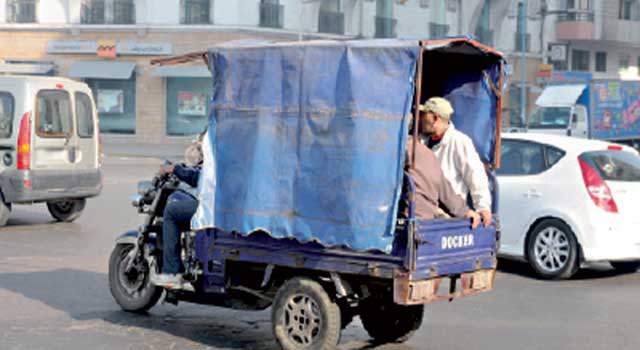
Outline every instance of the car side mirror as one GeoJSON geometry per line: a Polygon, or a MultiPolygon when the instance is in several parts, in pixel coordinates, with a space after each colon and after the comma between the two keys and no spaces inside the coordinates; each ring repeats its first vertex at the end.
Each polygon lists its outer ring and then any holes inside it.
{"type": "Polygon", "coordinates": [[[578,121],[578,116],[575,112],[573,115],[572,113],[572,117],[571,122],[572,128],[573,128],[577,127],[578,121]]]}

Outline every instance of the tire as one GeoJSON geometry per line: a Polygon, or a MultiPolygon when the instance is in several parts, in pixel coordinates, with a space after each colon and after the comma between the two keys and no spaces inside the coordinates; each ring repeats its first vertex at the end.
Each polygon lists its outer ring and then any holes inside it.
{"type": "Polygon", "coordinates": [[[11,204],[9,203],[4,203],[0,196],[0,227],[5,226],[7,223],[11,213],[11,204]]]}
{"type": "Polygon", "coordinates": [[[377,299],[367,299],[362,302],[360,306],[360,316],[364,327],[368,334],[378,343],[401,343],[405,342],[412,337],[422,324],[424,312],[424,305],[413,305],[409,306],[399,305],[389,301],[384,301],[377,299]]]}
{"type": "Polygon", "coordinates": [[[339,341],[341,329],[341,313],[339,307],[329,296],[323,287],[318,283],[308,278],[295,277],[280,287],[275,297],[272,309],[272,324],[274,336],[283,350],[326,350],[335,349],[339,341]]]}
{"type": "Polygon", "coordinates": [[[613,268],[618,271],[624,273],[633,273],[637,271],[640,267],[640,261],[611,261],[610,263],[613,268]]]}
{"type": "Polygon", "coordinates": [[[47,207],[52,217],[58,221],[63,222],[71,222],[77,219],[81,214],[85,207],[86,203],[86,199],[82,198],[83,199],[68,199],[64,200],[54,201],[47,202],[47,207]]]}
{"type": "Polygon", "coordinates": [[[132,268],[133,272],[128,274],[124,272],[124,268],[127,262],[127,255],[133,248],[133,244],[117,244],[111,254],[109,262],[109,284],[111,293],[117,303],[123,310],[133,312],[143,312],[148,310],[157,303],[162,293],[162,289],[155,286],[150,282],[149,268],[147,263],[143,262],[132,268]]]}
{"type": "Polygon", "coordinates": [[[539,223],[530,234],[527,240],[527,258],[531,266],[539,277],[546,279],[567,279],[573,276],[579,268],[578,259],[578,245],[574,234],[570,227],[560,220],[556,219],[546,219],[539,223]]]}

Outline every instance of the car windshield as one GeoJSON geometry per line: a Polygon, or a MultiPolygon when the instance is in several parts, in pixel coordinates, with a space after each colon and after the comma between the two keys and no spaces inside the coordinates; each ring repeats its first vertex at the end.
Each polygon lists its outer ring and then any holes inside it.
{"type": "Polygon", "coordinates": [[[591,167],[597,171],[604,180],[609,181],[640,181],[640,156],[624,151],[596,151],[583,153],[580,158],[587,162],[591,167]]]}
{"type": "Polygon", "coordinates": [[[539,107],[534,111],[529,120],[528,128],[555,129],[566,129],[569,123],[571,110],[570,107],[539,107]]]}

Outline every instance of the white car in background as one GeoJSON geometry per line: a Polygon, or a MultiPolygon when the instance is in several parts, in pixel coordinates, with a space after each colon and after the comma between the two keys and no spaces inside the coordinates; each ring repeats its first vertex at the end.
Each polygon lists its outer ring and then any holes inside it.
{"type": "Polygon", "coordinates": [[[627,272],[636,271],[640,266],[640,157],[633,148],[605,142],[550,135],[526,133],[508,133],[502,135],[501,156],[501,165],[497,172],[499,188],[499,211],[502,230],[500,256],[526,260],[541,277],[555,279],[570,278],[583,263],[607,261],[616,269],[627,272]]]}

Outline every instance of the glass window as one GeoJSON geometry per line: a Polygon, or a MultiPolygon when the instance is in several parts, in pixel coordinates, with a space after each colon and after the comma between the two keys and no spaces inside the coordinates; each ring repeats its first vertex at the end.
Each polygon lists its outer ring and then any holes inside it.
{"type": "Polygon", "coordinates": [[[77,133],[79,137],[91,137],[94,135],[93,112],[92,104],[90,99],[87,95],[83,93],[77,92],[75,95],[75,106],[77,126],[77,133]]]}
{"type": "Polygon", "coordinates": [[[583,161],[587,162],[593,169],[597,171],[604,180],[609,181],[640,181],[640,157],[629,152],[623,151],[596,151],[583,153],[580,157],[583,161]]]}
{"type": "Polygon", "coordinates": [[[167,78],[167,134],[172,136],[189,135],[193,135],[203,131],[208,120],[210,96],[212,81],[210,78],[167,78]]]}
{"type": "Polygon", "coordinates": [[[181,0],[181,24],[209,24],[211,16],[210,13],[210,0],[181,0]]]}
{"type": "Polygon", "coordinates": [[[106,23],[105,16],[105,0],[84,0],[81,5],[81,24],[102,24],[106,23]]]}
{"type": "Polygon", "coordinates": [[[113,9],[113,24],[135,24],[135,5],[133,0],[114,0],[113,9]]]}
{"type": "Polygon", "coordinates": [[[9,23],[36,23],[36,0],[7,0],[7,6],[6,21],[9,23]]]}
{"type": "Polygon", "coordinates": [[[46,137],[65,137],[71,133],[72,129],[72,117],[71,104],[69,95],[66,91],[58,90],[41,90],[37,96],[36,116],[37,122],[37,134],[46,137]]]}
{"type": "Polygon", "coordinates": [[[397,21],[394,17],[393,8],[394,2],[390,0],[377,0],[376,5],[375,28],[375,38],[391,38],[396,36],[396,25],[397,21]]]}
{"type": "Polygon", "coordinates": [[[625,20],[640,21],[640,0],[619,0],[619,19],[625,20]]]}
{"type": "Polygon", "coordinates": [[[523,141],[503,140],[501,148],[501,165],[497,172],[500,175],[533,175],[538,174],[546,170],[544,156],[543,146],[537,143],[523,141]]]}
{"type": "Polygon", "coordinates": [[[134,134],[136,129],[136,103],[135,76],[127,80],[101,79],[87,79],[86,82],[92,90],[99,117],[99,125],[100,131],[106,133],[129,134],[134,134]]]}
{"type": "Polygon", "coordinates": [[[572,67],[571,67],[573,71],[589,71],[589,65],[590,52],[586,50],[573,49],[572,52],[572,67]]]}
{"type": "Polygon", "coordinates": [[[607,70],[607,56],[606,52],[596,52],[596,57],[595,55],[596,63],[596,71],[599,72],[606,72],[607,70]]]}
{"type": "Polygon", "coordinates": [[[283,28],[284,6],[279,4],[279,0],[261,0],[260,5],[260,27],[283,28]]]}
{"type": "Polygon", "coordinates": [[[547,163],[547,167],[550,168],[554,165],[561,159],[565,156],[566,152],[557,148],[549,146],[546,147],[547,163]]]}
{"type": "Polygon", "coordinates": [[[9,138],[12,133],[13,116],[14,106],[14,98],[10,93],[6,92],[0,92],[0,138],[9,138]]]}
{"type": "Polygon", "coordinates": [[[341,11],[340,0],[324,0],[320,6],[318,28],[319,32],[340,34],[344,34],[344,15],[341,11]]]}
{"type": "Polygon", "coordinates": [[[533,129],[565,129],[568,127],[571,110],[569,107],[540,107],[534,111],[534,113],[530,116],[528,126],[533,129]]]}

